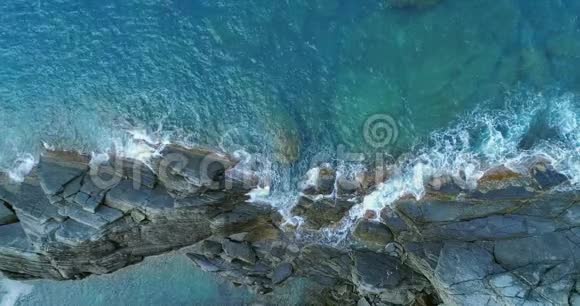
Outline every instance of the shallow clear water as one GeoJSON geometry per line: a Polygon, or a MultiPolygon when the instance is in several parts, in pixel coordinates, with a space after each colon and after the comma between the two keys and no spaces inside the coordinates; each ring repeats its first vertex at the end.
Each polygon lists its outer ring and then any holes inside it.
{"type": "Polygon", "coordinates": [[[134,266],[128,267],[114,274],[99,276],[92,276],[84,280],[59,282],[55,281],[31,281],[24,283],[3,283],[3,290],[8,289],[14,291],[23,290],[17,305],[71,306],[80,305],[124,305],[128,306],[149,305],[237,305],[248,304],[256,299],[244,288],[236,288],[208,274],[194,268],[188,258],[182,254],[173,254],[164,256],[148,258],[145,262],[134,266]]]}
{"type": "MultiPolygon", "coordinates": [[[[230,152],[237,150],[265,154],[273,166],[274,185],[290,184],[300,178],[320,152],[341,160],[346,152],[372,152],[376,149],[414,162],[401,162],[399,177],[363,202],[361,208],[381,208],[403,191],[421,195],[416,183],[425,176],[444,171],[459,172],[468,169],[474,179],[484,168],[499,163],[514,163],[523,156],[542,152],[579,185],[580,161],[580,103],[576,95],[580,90],[580,23],[580,3],[575,0],[470,0],[445,0],[433,8],[422,10],[400,10],[388,8],[385,1],[323,0],[269,1],[161,0],[45,1],[4,0],[0,4],[0,169],[11,170],[16,178],[33,162],[44,144],[53,147],[96,152],[114,152],[147,157],[137,138],[144,135],[152,139],[208,146],[230,152]],[[386,124],[388,138],[374,139],[371,133],[374,118],[386,124]]],[[[106,282],[119,284],[128,272],[120,271],[118,276],[90,279],[82,285],[35,283],[33,292],[57,296],[66,292],[82,295],[106,282]]],[[[171,286],[175,295],[198,294],[190,288],[204,282],[185,278],[171,286]]],[[[270,201],[281,207],[291,205],[292,191],[270,201]]],[[[126,295],[140,296],[141,285],[127,288],[126,295]]],[[[147,270],[142,277],[156,277],[157,271],[147,270]]]]}

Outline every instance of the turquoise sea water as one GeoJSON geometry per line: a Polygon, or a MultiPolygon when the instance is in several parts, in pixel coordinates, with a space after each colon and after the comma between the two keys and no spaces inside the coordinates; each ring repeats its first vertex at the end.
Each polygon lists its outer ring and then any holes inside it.
{"type": "MultiPolygon", "coordinates": [[[[297,0],[293,1],[207,0],[44,1],[4,0],[0,4],[0,169],[11,172],[16,180],[34,163],[43,146],[95,152],[115,152],[146,159],[150,152],[149,143],[178,142],[207,146],[229,152],[240,150],[253,154],[265,154],[273,178],[272,195],[282,183],[292,183],[302,177],[320,151],[341,164],[345,152],[384,152],[401,159],[398,178],[364,201],[362,208],[381,208],[402,192],[422,193],[414,183],[425,176],[445,171],[476,177],[484,168],[500,163],[515,165],[524,156],[543,153],[578,185],[580,169],[580,69],[580,2],[573,0],[442,0],[439,5],[422,10],[389,8],[386,0],[297,0]],[[371,124],[378,118],[386,124],[387,142],[373,140],[371,124]]],[[[216,292],[231,292],[235,297],[252,298],[211,281],[209,277],[195,272],[185,275],[178,261],[168,260],[163,270],[150,263],[106,277],[95,277],[79,283],[33,282],[30,295],[21,304],[36,304],[42,296],[56,302],[61,296],[98,297],[94,305],[114,305],[110,294],[99,295],[103,288],[122,286],[129,279],[137,284],[123,289],[121,295],[153,305],[158,295],[145,295],[160,288],[155,281],[180,270],[165,293],[179,297],[178,305],[194,297],[213,304],[233,302],[216,292]]],[[[272,197],[270,202],[282,208],[291,205],[293,189],[289,188],[282,197],[272,197]]]]}
{"type": "Polygon", "coordinates": [[[184,254],[172,254],[164,256],[147,258],[145,262],[134,266],[128,267],[114,274],[101,276],[94,276],[78,281],[30,281],[25,284],[4,281],[3,286],[5,291],[22,293],[16,305],[70,306],[83,305],[125,305],[129,306],[148,305],[236,305],[249,304],[255,300],[254,296],[243,288],[237,288],[195,268],[184,254]]]}

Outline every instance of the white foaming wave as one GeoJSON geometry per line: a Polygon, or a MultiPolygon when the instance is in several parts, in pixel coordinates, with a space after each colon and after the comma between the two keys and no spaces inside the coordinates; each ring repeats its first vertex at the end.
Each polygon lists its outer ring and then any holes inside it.
{"type": "Polygon", "coordinates": [[[31,154],[25,153],[27,154],[22,154],[15,160],[12,168],[7,171],[9,178],[13,181],[19,183],[23,182],[25,178],[33,169],[37,162],[34,156],[31,154]]]}
{"type": "Polygon", "coordinates": [[[103,153],[91,152],[91,158],[89,164],[91,168],[93,168],[97,166],[105,163],[109,161],[111,159],[110,158],[109,154],[105,153],[103,153]]]}
{"type": "MultiPolygon", "coordinates": [[[[134,159],[149,165],[153,157],[158,156],[165,146],[170,143],[168,134],[153,132],[149,133],[145,130],[141,129],[133,129],[135,130],[121,131],[115,134],[116,136],[111,139],[109,145],[103,146],[96,151],[91,152],[90,164],[92,167],[109,161],[111,155],[134,159]]],[[[38,160],[32,153],[20,153],[10,168],[4,170],[12,181],[17,183],[21,183],[37,164],[38,160]]],[[[58,147],[42,141],[43,148],[47,150],[54,150],[58,147]]]]}
{"type": "Polygon", "coordinates": [[[276,167],[268,154],[255,154],[251,155],[245,152],[247,158],[243,161],[239,163],[236,167],[245,167],[252,170],[259,179],[257,187],[250,191],[248,194],[250,198],[249,202],[259,204],[271,206],[279,211],[286,225],[298,226],[302,222],[300,218],[292,215],[291,211],[294,205],[298,201],[299,194],[291,183],[290,173],[286,173],[287,169],[283,167],[276,167]]]}
{"type": "Polygon", "coordinates": [[[568,177],[572,188],[580,188],[580,143],[579,110],[574,106],[575,98],[568,95],[551,101],[553,107],[544,107],[546,102],[543,97],[537,96],[535,100],[519,109],[510,109],[506,111],[481,115],[475,112],[467,119],[450,129],[432,134],[433,146],[421,148],[413,157],[400,160],[395,167],[394,175],[386,182],[378,186],[377,190],[365,197],[361,205],[352,211],[360,217],[366,210],[379,211],[404,196],[412,195],[417,199],[424,197],[427,180],[434,177],[448,175],[468,189],[476,188],[477,182],[488,169],[496,166],[503,165],[517,172],[527,171],[526,165],[529,161],[539,157],[551,163],[557,171],[568,177]],[[553,125],[557,127],[564,140],[546,140],[528,150],[521,150],[518,145],[529,129],[534,118],[539,115],[548,116],[553,125]],[[476,141],[481,132],[485,136],[482,140],[476,141]]]}
{"type": "Polygon", "coordinates": [[[257,186],[257,187],[253,189],[249,192],[246,194],[251,198],[247,201],[253,203],[258,203],[262,204],[265,203],[269,203],[268,199],[270,195],[270,186],[266,186],[262,187],[261,186],[257,186]]]}
{"type": "Polygon", "coordinates": [[[550,159],[556,170],[566,175],[570,180],[572,186],[580,186],[580,107],[573,96],[565,96],[557,101],[555,105],[554,114],[550,119],[551,126],[559,129],[560,133],[564,139],[563,141],[555,144],[546,143],[540,148],[544,153],[550,159]]]}
{"type": "Polygon", "coordinates": [[[250,203],[265,204],[270,204],[271,190],[273,181],[276,175],[269,158],[260,154],[251,154],[244,150],[239,149],[233,152],[232,156],[237,162],[235,168],[239,173],[246,174],[251,177],[257,177],[257,186],[251,190],[246,194],[251,198],[247,201],[250,203]]]}
{"type": "Polygon", "coordinates": [[[133,130],[129,130],[128,133],[131,137],[127,137],[118,139],[114,142],[116,154],[123,157],[135,159],[148,164],[152,158],[158,156],[165,146],[170,143],[168,136],[157,133],[149,133],[145,130],[141,129],[137,129],[133,130]]]}
{"type": "Polygon", "coordinates": [[[320,167],[315,167],[313,168],[308,170],[306,174],[305,186],[316,186],[318,182],[318,178],[320,171],[320,167]]]}
{"type": "Polygon", "coordinates": [[[0,306],[14,306],[18,302],[20,298],[25,296],[31,293],[34,287],[31,285],[16,281],[7,279],[2,279],[0,283],[1,287],[1,291],[4,293],[0,302],[0,306]]]}
{"type": "Polygon", "coordinates": [[[170,141],[169,135],[158,131],[151,132],[144,129],[131,129],[121,131],[115,134],[109,145],[103,147],[98,151],[91,152],[91,158],[90,165],[95,166],[107,162],[111,155],[137,160],[149,165],[153,158],[160,155],[160,153],[170,141]]]}

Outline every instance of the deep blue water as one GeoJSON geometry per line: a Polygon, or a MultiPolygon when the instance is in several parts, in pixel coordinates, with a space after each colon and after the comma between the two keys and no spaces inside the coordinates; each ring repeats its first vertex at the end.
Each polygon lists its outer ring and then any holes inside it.
{"type": "Polygon", "coordinates": [[[580,45],[577,16],[580,5],[575,1],[524,0],[474,1],[445,0],[433,9],[421,11],[388,9],[383,1],[368,1],[364,4],[343,0],[295,1],[136,1],[8,1],[0,3],[0,59],[2,63],[0,78],[1,165],[8,168],[18,154],[37,153],[42,141],[52,145],[85,150],[111,150],[113,139],[120,138],[127,129],[144,128],[151,132],[160,128],[176,140],[231,149],[266,150],[295,141],[301,154],[342,143],[365,148],[361,130],[369,115],[386,112],[400,124],[400,134],[394,147],[402,151],[435,129],[446,127],[459,116],[483,104],[488,108],[503,108],[505,95],[521,88],[534,93],[549,90],[576,93],[580,79],[576,70],[580,45]]]}
{"type": "MultiPolygon", "coordinates": [[[[580,2],[573,0],[444,0],[437,6],[422,10],[389,8],[386,0],[318,0],[272,1],[160,0],[44,1],[4,0],[0,4],[0,169],[13,171],[15,177],[36,159],[43,145],[92,152],[119,152],[145,159],[150,152],[141,139],[146,137],[153,142],[169,141],[207,146],[229,152],[238,150],[265,155],[274,167],[275,181],[295,181],[303,175],[316,154],[323,152],[340,161],[343,153],[382,150],[394,157],[410,155],[410,159],[429,160],[426,167],[408,169],[413,176],[470,169],[475,177],[484,168],[497,163],[514,163],[524,154],[543,153],[578,184],[580,165],[580,104],[576,96],[580,91],[580,2]],[[365,124],[377,114],[390,126],[387,143],[369,140],[365,124]]],[[[401,175],[401,185],[388,186],[364,205],[368,208],[382,207],[405,188],[414,191],[408,175],[401,175]]],[[[82,296],[94,294],[77,286],[66,283],[36,286],[31,297],[70,290],[82,296]]],[[[196,283],[188,280],[173,285],[174,292],[187,292],[196,283]]],[[[147,278],[160,273],[151,267],[142,277],[147,278]]],[[[123,276],[106,278],[112,284],[123,282],[123,276]]],[[[134,294],[146,289],[156,286],[145,282],[134,294]]],[[[292,205],[287,201],[274,201],[278,205],[292,205]]]]}

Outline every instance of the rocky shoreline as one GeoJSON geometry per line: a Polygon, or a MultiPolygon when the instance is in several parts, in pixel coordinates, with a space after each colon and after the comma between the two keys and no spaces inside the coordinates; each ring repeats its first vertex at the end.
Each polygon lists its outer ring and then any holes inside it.
{"type": "MultiPolygon", "coordinates": [[[[59,280],[78,279],[93,274],[106,274],[139,262],[145,257],[180,249],[202,270],[219,275],[235,284],[246,286],[264,295],[264,299],[298,283],[306,284],[305,304],[388,305],[580,305],[580,194],[556,187],[568,185],[567,179],[542,160],[529,165],[529,174],[515,173],[506,168],[492,169],[480,179],[476,190],[467,190],[451,177],[432,178],[426,196],[420,200],[404,198],[377,213],[370,212],[358,221],[345,246],[315,244],[297,240],[294,229],[283,224],[282,216],[270,207],[247,202],[247,193],[256,186],[255,174],[239,168],[234,158],[209,151],[172,145],[164,148],[149,167],[135,160],[111,156],[107,162],[92,165],[89,156],[73,152],[45,151],[38,164],[22,183],[11,182],[7,174],[0,175],[0,269],[5,276],[16,279],[47,278],[59,280]]],[[[312,231],[331,226],[342,218],[354,204],[350,198],[363,196],[373,189],[363,179],[335,184],[338,179],[330,166],[316,171],[316,177],[304,186],[301,198],[292,213],[304,219],[303,227],[312,231]]]]}

